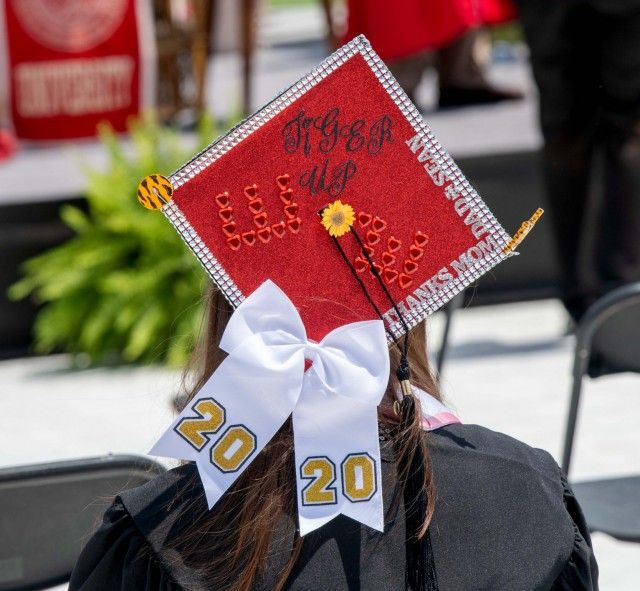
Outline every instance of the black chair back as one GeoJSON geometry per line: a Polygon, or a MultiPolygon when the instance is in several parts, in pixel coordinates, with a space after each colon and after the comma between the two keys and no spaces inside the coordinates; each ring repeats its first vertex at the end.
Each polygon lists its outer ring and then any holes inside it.
{"type": "MultiPolygon", "coordinates": [[[[562,468],[568,475],[571,460],[583,380],[584,375],[595,377],[626,371],[640,372],[640,281],[619,288],[602,297],[589,308],[579,324],[576,335],[576,349],[574,359],[572,388],[562,460],[562,468]]],[[[574,491],[582,507],[590,530],[602,532],[619,540],[640,542],[640,475],[620,478],[573,483],[574,491]]]]}
{"type": "Polygon", "coordinates": [[[640,372],[640,281],[616,289],[602,297],[589,308],[577,327],[573,372],[573,381],[562,460],[562,469],[567,475],[569,470],[582,387],[583,376],[588,375],[595,377],[625,371],[640,372]]]}
{"type": "Polygon", "coordinates": [[[154,478],[165,470],[163,466],[144,457],[109,455],[101,457],[0,469],[0,591],[21,591],[42,589],[68,581],[79,554],[91,533],[98,527],[103,513],[115,495],[122,490],[138,486],[154,478]]]}
{"type": "Polygon", "coordinates": [[[587,372],[590,377],[594,378],[615,373],[626,372],[640,372],[640,284],[633,284],[622,289],[627,290],[625,298],[618,300],[614,299],[609,309],[605,311],[606,317],[595,330],[592,337],[590,358],[587,372]]]}

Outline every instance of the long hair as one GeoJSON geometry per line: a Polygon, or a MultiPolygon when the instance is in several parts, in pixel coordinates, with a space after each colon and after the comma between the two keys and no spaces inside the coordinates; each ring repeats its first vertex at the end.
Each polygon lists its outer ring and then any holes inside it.
{"type": "MultiPolygon", "coordinates": [[[[300,553],[302,541],[295,530],[296,516],[296,486],[291,419],[288,419],[273,438],[257,456],[215,507],[192,529],[178,540],[180,560],[198,572],[198,579],[211,589],[230,591],[246,591],[259,581],[267,566],[267,557],[273,542],[284,545],[287,556],[275,577],[275,591],[283,589],[300,553]],[[273,538],[277,527],[277,539],[273,538]]],[[[396,369],[400,359],[399,347],[392,346],[390,350],[391,368],[389,385],[378,410],[380,428],[392,437],[396,459],[398,488],[402,492],[415,451],[422,449],[425,465],[423,486],[427,492],[428,505],[419,536],[425,535],[434,510],[434,489],[428,451],[418,411],[414,423],[402,429],[393,408],[396,369]]],[[[207,311],[202,338],[192,363],[185,374],[185,395],[182,399],[184,406],[192,399],[224,359],[225,353],[218,347],[232,309],[218,290],[211,289],[207,297],[207,311]]],[[[437,381],[428,363],[425,324],[421,323],[412,330],[408,357],[411,367],[413,384],[440,400],[437,381]]]]}

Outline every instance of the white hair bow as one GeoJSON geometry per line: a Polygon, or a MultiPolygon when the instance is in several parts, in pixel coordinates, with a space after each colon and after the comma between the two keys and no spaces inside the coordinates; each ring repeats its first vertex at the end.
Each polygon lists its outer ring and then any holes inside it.
{"type": "Polygon", "coordinates": [[[230,319],[220,344],[229,355],[151,450],[150,454],[196,461],[209,506],[213,507],[227,490],[269,441],[289,416],[293,415],[293,423],[300,534],[305,536],[341,513],[380,531],[384,530],[377,416],[377,407],[386,389],[389,375],[389,356],[383,323],[379,320],[352,323],[333,330],[318,343],[308,340],[302,320],[289,298],[272,281],[267,281],[240,304],[230,319]],[[305,372],[305,358],[313,363],[305,372]]]}

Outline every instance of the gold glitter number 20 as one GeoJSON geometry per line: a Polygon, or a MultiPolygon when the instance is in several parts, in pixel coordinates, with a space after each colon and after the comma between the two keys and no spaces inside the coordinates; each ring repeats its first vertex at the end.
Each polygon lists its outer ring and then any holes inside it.
{"type": "Polygon", "coordinates": [[[352,502],[359,502],[366,501],[372,498],[377,489],[376,482],[376,466],[375,461],[372,457],[365,453],[349,454],[341,464],[343,494],[352,502]]]}
{"type": "MultiPolygon", "coordinates": [[[[226,411],[223,406],[212,398],[207,398],[196,401],[190,409],[195,413],[196,417],[185,417],[175,426],[174,431],[188,443],[198,451],[202,451],[211,438],[211,435],[218,433],[226,423],[226,411]]],[[[238,471],[246,462],[256,449],[257,442],[255,434],[244,425],[236,424],[228,427],[222,435],[212,445],[209,453],[211,463],[222,472],[229,473],[238,471]]]]}
{"type": "Polygon", "coordinates": [[[331,460],[324,456],[307,458],[300,467],[301,478],[310,480],[309,484],[302,490],[302,503],[305,505],[320,505],[335,504],[337,499],[336,492],[336,488],[332,486],[336,478],[336,473],[335,466],[331,460]]]}
{"type": "MultiPolygon", "coordinates": [[[[355,453],[347,455],[341,464],[340,474],[342,483],[342,493],[350,502],[361,502],[370,500],[374,495],[377,489],[376,474],[376,461],[366,453],[355,453]]],[[[302,491],[302,504],[307,505],[318,505],[335,504],[337,500],[336,486],[332,486],[336,480],[336,471],[335,466],[331,460],[324,456],[306,458],[300,467],[300,478],[311,480],[302,491]]]]}

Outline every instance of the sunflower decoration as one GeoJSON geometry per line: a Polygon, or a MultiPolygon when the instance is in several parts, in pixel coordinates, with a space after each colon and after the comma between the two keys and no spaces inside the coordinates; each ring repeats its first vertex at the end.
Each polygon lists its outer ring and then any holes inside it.
{"type": "Polygon", "coordinates": [[[322,224],[332,237],[339,237],[350,231],[355,221],[355,213],[352,207],[348,204],[343,203],[338,199],[324,208],[322,212],[322,224]]]}

